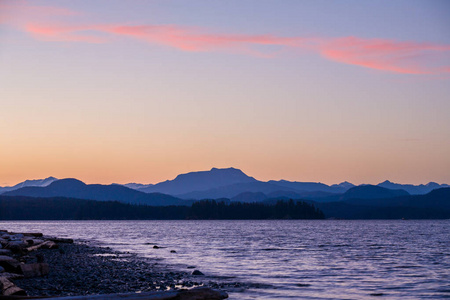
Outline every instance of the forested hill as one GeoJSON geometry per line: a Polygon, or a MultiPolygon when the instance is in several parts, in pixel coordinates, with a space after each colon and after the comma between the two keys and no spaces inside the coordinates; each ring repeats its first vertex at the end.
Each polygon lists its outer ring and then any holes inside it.
{"type": "Polygon", "coordinates": [[[284,202],[280,201],[272,205],[257,203],[234,203],[228,204],[224,202],[208,201],[195,202],[191,207],[185,206],[152,206],[127,204],[114,201],[98,201],[56,197],[52,198],[37,198],[18,196],[0,196],[0,220],[173,220],[196,219],[235,219],[324,219],[323,213],[312,205],[302,202],[284,202]]]}

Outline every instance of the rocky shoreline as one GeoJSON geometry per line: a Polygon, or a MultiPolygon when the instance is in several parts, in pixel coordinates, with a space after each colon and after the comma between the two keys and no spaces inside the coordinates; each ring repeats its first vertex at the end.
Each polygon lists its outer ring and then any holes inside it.
{"type": "Polygon", "coordinates": [[[75,243],[70,239],[62,239],[46,237],[39,233],[13,233],[0,230],[0,295],[7,296],[30,296],[53,297],[74,296],[127,293],[139,295],[146,293],[150,295],[156,291],[173,291],[166,294],[168,298],[161,298],[164,293],[158,293],[158,299],[172,299],[175,291],[183,291],[190,288],[190,296],[180,298],[180,293],[176,294],[176,299],[223,299],[227,297],[226,293],[212,290],[227,287],[223,284],[205,280],[199,271],[195,272],[173,271],[161,267],[156,260],[142,258],[132,254],[114,251],[108,248],[93,246],[80,242],[75,243]],[[201,294],[209,295],[202,298],[201,294]],[[193,293],[198,295],[192,298],[193,293]]]}

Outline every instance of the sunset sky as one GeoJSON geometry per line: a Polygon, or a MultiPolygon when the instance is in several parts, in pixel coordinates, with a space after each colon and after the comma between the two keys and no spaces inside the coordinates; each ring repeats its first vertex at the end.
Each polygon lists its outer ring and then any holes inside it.
{"type": "Polygon", "coordinates": [[[12,185],[26,179],[75,177],[88,183],[156,183],[186,172],[233,166],[260,180],[281,179],[300,181],[318,181],[330,184],[346,180],[356,183],[378,183],[387,179],[401,183],[450,182],[450,1],[348,1],[184,0],[135,0],[43,1],[0,0],[0,186],[12,185]]]}

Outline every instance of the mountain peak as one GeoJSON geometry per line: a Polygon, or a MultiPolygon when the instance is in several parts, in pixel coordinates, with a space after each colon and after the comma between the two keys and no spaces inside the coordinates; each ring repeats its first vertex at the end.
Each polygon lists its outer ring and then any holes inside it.
{"type": "Polygon", "coordinates": [[[178,175],[174,180],[168,180],[140,190],[146,192],[159,192],[171,195],[178,195],[225,186],[238,183],[243,183],[256,182],[257,180],[247,175],[239,169],[233,168],[217,168],[215,167],[209,170],[193,172],[178,175]]]}
{"type": "Polygon", "coordinates": [[[212,168],[211,168],[210,172],[218,172],[218,171],[220,172],[235,171],[242,173],[244,173],[241,170],[233,167],[225,168],[218,168],[214,167],[212,168]]]}
{"type": "Polygon", "coordinates": [[[360,185],[362,186],[357,186],[349,189],[348,191],[343,194],[342,199],[365,199],[388,198],[402,196],[406,196],[410,194],[402,189],[394,189],[396,190],[386,188],[376,185],[360,185]]]}
{"type": "Polygon", "coordinates": [[[56,187],[59,188],[69,189],[83,187],[87,185],[83,182],[77,179],[71,178],[65,178],[67,179],[63,179],[57,180],[48,185],[54,188],[56,187]]]}

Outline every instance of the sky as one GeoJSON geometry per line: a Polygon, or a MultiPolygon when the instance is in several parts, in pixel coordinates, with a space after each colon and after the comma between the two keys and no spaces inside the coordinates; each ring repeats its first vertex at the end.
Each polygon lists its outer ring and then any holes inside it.
{"type": "Polygon", "coordinates": [[[450,183],[450,17],[450,1],[355,1],[179,0],[92,0],[88,1],[0,0],[0,186],[12,185],[24,180],[54,176],[58,178],[77,178],[87,183],[154,183],[173,178],[180,173],[226,167],[235,167],[260,180],[280,179],[332,183],[345,181],[376,184],[387,179],[401,183],[450,183]]]}

